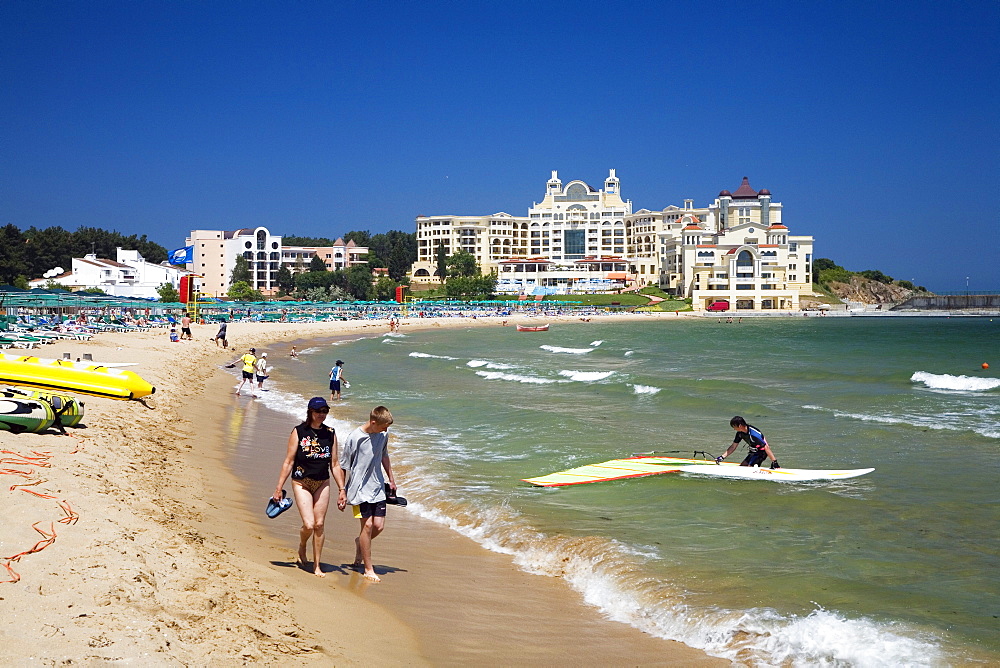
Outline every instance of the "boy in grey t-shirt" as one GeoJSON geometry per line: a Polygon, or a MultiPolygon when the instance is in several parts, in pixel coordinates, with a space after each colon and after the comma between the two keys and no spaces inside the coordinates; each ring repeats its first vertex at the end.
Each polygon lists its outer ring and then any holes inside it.
{"type": "Polygon", "coordinates": [[[347,502],[353,505],[355,517],[359,518],[361,525],[359,537],[355,539],[356,547],[356,557],[353,565],[359,569],[363,566],[364,577],[373,582],[381,581],[372,566],[371,543],[384,529],[386,510],[385,480],[382,473],[383,469],[388,476],[390,490],[394,493],[396,488],[387,447],[388,437],[387,430],[393,421],[391,414],[385,406],[379,406],[371,411],[369,421],[352,432],[345,441],[339,462],[347,477],[346,488],[347,502]]]}

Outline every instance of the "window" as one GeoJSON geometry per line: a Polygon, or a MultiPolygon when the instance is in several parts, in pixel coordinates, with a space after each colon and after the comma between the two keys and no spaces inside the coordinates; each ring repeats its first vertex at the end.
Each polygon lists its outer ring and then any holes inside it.
{"type": "Polygon", "coordinates": [[[584,253],[585,243],[585,234],[584,230],[565,230],[564,236],[565,253],[567,257],[577,256],[582,257],[584,253]]]}

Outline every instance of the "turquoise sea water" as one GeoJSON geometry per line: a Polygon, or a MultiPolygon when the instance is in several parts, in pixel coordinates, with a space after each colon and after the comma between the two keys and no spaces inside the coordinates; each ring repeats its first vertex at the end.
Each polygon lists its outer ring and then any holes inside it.
{"type": "Polygon", "coordinates": [[[295,362],[278,361],[277,386],[263,401],[297,416],[304,397],[326,393],[326,374],[335,359],[344,359],[351,386],[344,398],[357,412],[384,403],[395,415],[393,450],[401,490],[411,501],[410,509],[468,535],[489,549],[510,554],[525,571],[561,578],[608,617],[742,663],[804,665],[951,665],[1000,662],[1000,560],[997,537],[1000,526],[1000,373],[980,369],[984,361],[1000,371],[1000,319],[751,319],[735,324],[706,320],[555,324],[547,333],[522,333],[500,326],[410,332],[313,345],[295,362]],[[519,479],[649,450],[721,453],[733,439],[728,418],[738,414],[763,430],[783,466],[798,468],[876,468],[862,479],[797,484],[717,479],[675,474],[554,489],[533,488],[519,479]]]}

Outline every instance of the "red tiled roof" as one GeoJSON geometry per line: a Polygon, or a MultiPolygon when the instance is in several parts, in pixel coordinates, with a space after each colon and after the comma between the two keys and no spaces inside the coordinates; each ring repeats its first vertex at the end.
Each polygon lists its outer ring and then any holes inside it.
{"type": "Polygon", "coordinates": [[[757,198],[758,193],[750,187],[748,177],[744,176],[741,185],[733,194],[733,199],[753,199],[757,198]]]}

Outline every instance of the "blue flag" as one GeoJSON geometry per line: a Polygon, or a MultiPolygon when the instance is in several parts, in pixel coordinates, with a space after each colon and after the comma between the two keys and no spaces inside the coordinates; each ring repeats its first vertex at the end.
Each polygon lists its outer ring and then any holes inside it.
{"type": "Polygon", "coordinates": [[[193,258],[193,245],[173,250],[169,254],[169,263],[173,265],[183,265],[192,262],[193,258]]]}

